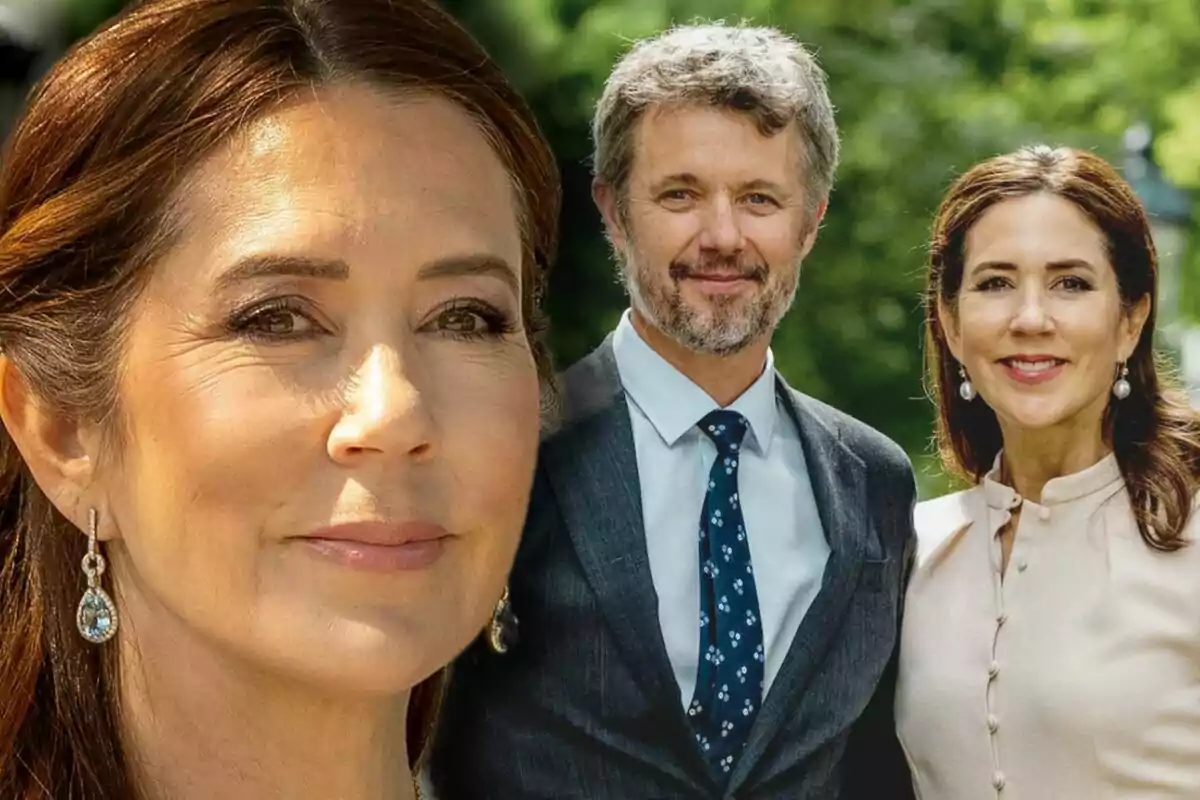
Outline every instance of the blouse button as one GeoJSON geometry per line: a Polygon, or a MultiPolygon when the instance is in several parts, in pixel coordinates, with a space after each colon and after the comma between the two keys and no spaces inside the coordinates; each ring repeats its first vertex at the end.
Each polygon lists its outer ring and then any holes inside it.
{"type": "Polygon", "coordinates": [[[990,664],[988,672],[989,680],[994,680],[998,675],[1000,671],[1000,667],[997,661],[994,661],[990,664]]]}
{"type": "Polygon", "coordinates": [[[1005,776],[1000,772],[996,772],[993,777],[992,784],[997,791],[1003,790],[1006,784],[1005,776]]]}
{"type": "Polygon", "coordinates": [[[1051,515],[1051,510],[1047,507],[1041,507],[1038,512],[1039,517],[1043,522],[1049,519],[1051,515]]]}
{"type": "Polygon", "coordinates": [[[996,617],[997,628],[1002,627],[1007,621],[1008,617],[1006,613],[1001,613],[996,617]]]}
{"type": "Polygon", "coordinates": [[[998,730],[999,726],[999,722],[996,716],[992,715],[988,715],[987,721],[987,725],[990,733],[995,734],[998,730]]]}
{"type": "Polygon", "coordinates": [[[1028,561],[1022,558],[1017,563],[1017,568],[1019,572],[1024,572],[1028,567],[1028,561]]]}

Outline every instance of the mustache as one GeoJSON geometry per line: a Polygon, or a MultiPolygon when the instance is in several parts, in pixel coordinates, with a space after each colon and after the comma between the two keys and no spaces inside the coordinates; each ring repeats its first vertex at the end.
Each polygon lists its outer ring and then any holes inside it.
{"type": "Polygon", "coordinates": [[[737,257],[716,257],[714,258],[705,258],[696,263],[679,260],[672,261],[669,265],[668,272],[671,279],[676,281],[717,276],[728,279],[734,277],[759,283],[764,283],[768,276],[768,268],[763,263],[741,263],[737,257]]]}

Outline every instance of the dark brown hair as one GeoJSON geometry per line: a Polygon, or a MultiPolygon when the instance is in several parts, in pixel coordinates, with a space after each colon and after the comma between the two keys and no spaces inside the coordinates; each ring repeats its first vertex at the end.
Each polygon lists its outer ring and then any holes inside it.
{"type": "Polygon", "coordinates": [[[1104,428],[1125,480],[1141,537],[1154,549],[1170,551],[1181,548],[1200,469],[1200,420],[1157,366],[1153,346],[1157,297],[1157,258],[1147,218],[1137,196],[1111,165],[1094,154],[1076,149],[1033,146],[979,163],[954,182],[938,211],[932,229],[925,296],[927,373],[938,409],[937,440],[943,463],[950,472],[977,483],[991,467],[1002,445],[1000,427],[992,409],[981,400],[965,401],[959,396],[958,365],[947,345],[939,316],[939,299],[953,314],[962,282],[966,234],[989,207],[1003,200],[1043,192],[1057,195],[1075,204],[1102,232],[1125,309],[1148,295],[1152,307],[1127,366],[1132,390],[1126,399],[1108,404],[1104,428]]]}
{"type": "MultiPolygon", "coordinates": [[[[488,55],[454,20],[427,0],[144,0],[72,49],[38,85],[6,148],[0,182],[0,344],[40,401],[64,415],[120,427],[115,382],[126,315],[164,241],[164,215],[185,174],[234,131],[318,85],[339,81],[362,82],[388,90],[429,91],[452,99],[472,115],[511,174],[521,216],[525,323],[540,373],[547,381],[552,372],[539,300],[556,245],[559,203],[558,176],[553,156],[530,111],[488,55]]],[[[119,729],[115,648],[89,645],[75,631],[74,612],[82,592],[80,535],[41,493],[6,433],[0,438],[0,797],[123,800],[137,797],[119,729]]],[[[409,713],[409,757],[420,759],[436,712],[442,679],[441,673],[414,690],[409,713]]]]}

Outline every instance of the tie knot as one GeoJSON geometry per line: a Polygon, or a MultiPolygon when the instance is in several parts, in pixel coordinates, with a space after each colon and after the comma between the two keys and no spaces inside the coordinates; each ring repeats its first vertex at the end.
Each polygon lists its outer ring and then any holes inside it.
{"type": "Polygon", "coordinates": [[[698,424],[701,431],[711,439],[716,446],[719,453],[727,455],[738,450],[744,437],[748,427],[746,419],[738,412],[726,410],[716,410],[706,415],[698,424]]]}

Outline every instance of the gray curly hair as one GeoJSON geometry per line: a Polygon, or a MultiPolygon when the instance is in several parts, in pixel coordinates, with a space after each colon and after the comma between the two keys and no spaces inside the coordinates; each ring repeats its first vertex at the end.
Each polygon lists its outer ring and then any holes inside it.
{"type": "Polygon", "coordinates": [[[804,143],[803,167],[807,209],[811,215],[830,194],[839,156],[839,136],[823,70],[803,44],[774,28],[710,23],[674,27],[654,37],[636,43],[618,62],[605,85],[592,122],[595,178],[614,189],[622,209],[634,156],[634,132],[638,121],[649,107],[679,105],[707,105],[735,110],[751,117],[764,136],[774,135],[796,121],[804,143]]]}

